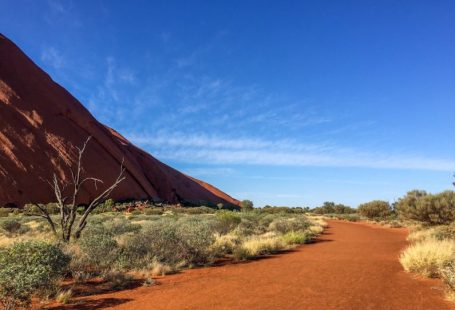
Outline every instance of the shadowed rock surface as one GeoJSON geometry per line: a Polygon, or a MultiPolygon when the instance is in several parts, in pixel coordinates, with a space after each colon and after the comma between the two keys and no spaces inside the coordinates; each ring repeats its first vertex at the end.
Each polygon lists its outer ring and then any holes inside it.
{"type": "Polygon", "coordinates": [[[98,178],[104,181],[104,185],[98,185],[98,190],[91,184],[87,184],[81,191],[80,202],[84,202],[93,197],[105,186],[110,185],[117,176],[123,158],[127,177],[113,193],[112,198],[116,200],[133,199],[150,199],[175,203],[182,201],[201,203],[209,202],[214,203],[239,204],[239,202],[225,193],[206,183],[186,175],[166,165],[134,145],[114,130],[98,122],[82,104],[60,85],[56,83],[12,42],[0,33],[0,206],[11,203],[21,206],[26,203],[33,202],[47,203],[55,200],[53,193],[47,182],[54,172],[62,179],[71,178],[68,166],[73,166],[77,161],[77,150],[89,136],[93,137],[87,147],[83,161],[86,175],[98,178]]]}

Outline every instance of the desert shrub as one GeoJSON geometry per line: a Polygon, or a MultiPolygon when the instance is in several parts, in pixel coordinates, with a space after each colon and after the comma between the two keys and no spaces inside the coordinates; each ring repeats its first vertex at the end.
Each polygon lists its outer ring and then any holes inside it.
{"type": "Polygon", "coordinates": [[[144,211],[145,214],[148,215],[162,215],[164,211],[163,210],[162,208],[158,208],[155,207],[151,208],[146,208],[144,211]]]}
{"type": "Polygon", "coordinates": [[[232,254],[235,250],[241,243],[241,242],[240,238],[236,235],[232,234],[222,235],[217,234],[214,242],[211,246],[211,250],[212,252],[215,256],[222,257],[227,254],[232,254]]]}
{"type": "Polygon", "coordinates": [[[217,232],[221,234],[226,234],[234,229],[239,225],[241,221],[241,216],[236,213],[229,211],[220,211],[216,213],[216,221],[217,219],[216,228],[217,232]]]}
{"type": "Polygon", "coordinates": [[[448,287],[451,291],[455,291],[455,259],[451,259],[450,261],[446,262],[444,266],[440,269],[440,275],[444,282],[448,287]]]}
{"type": "Polygon", "coordinates": [[[398,200],[396,204],[396,208],[402,218],[410,220],[414,220],[433,225],[447,224],[455,220],[455,191],[446,191],[435,195],[426,193],[425,191],[419,191],[415,190],[415,191],[408,192],[406,196],[398,200]]]}
{"type": "Polygon", "coordinates": [[[375,200],[370,202],[362,204],[358,207],[358,213],[362,216],[372,219],[384,218],[388,216],[392,213],[392,209],[389,203],[385,201],[377,200],[375,200]]]}
{"type": "Polygon", "coordinates": [[[151,240],[154,236],[148,234],[148,231],[144,233],[139,233],[128,236],[124,239],[121,245],[120,252],[118,260],[119,267],[123,269],[140,269],[147,268],[151,262],[153,258],[152,247],[150,246],[151,240]]]}
{"type": "Polygon", "coordinates": [[[310,227],[310,223],[305,217],[301,216],[300,217],[284,218],[280,218],[276,219],[270,223],[269,228],[270,231],[274,231],[283,234],[293,231],[303,231],[310,227]]]}
{"type": "Polygon", "coordinates": [[[106,228],[107,232],[113,235],[121,235],[127,233],[134,233],[140,231],[142,227],[141,225],[132,223],[132,222],[123,218],[119,219],[117,219],[107,222],[104,223],[104,227],[106,228]]]}
{"type": "Polygon", "coordinates": [[[244,199],[246,200],[242,200],[240,204],[242,212],[243,211],[250,211],[254,209],[253,202],[250,200],[244,199]]]}
{"type": "Polygon", "coordinates": [[[441,268],[452,259],[455,252],[455,242],[451,240],[444,240],[429,239],[411,245],[400,255],[400,261],[406,271],[420,274],[425,276],[432,277],[438,276],[441,268]]]}
{"type": "Polygon", "coordinates": [[[62,304],[68,304],[71,300],[72,296],[73,298],[73,293],[72,289],[67,289],[69,290],[65,290],[58,292],[55,299],[56,299],[56,301],[62,304]]]}
{"type": "Polygon", "coordinates": [[[316,214],[349,214],[356,213],[356,210],[348,206],[341,204],[337,204],[333,202],[324,202],[322,206],[312,209],[311,211],[316,214]]]}
{"type": "Polygon", "coordinates": [[[195,219],[188,219],[177,221],[170,219],[168,220],[164,219],[160,221],[152,222],[146,226],[142,235],[146,243],[148,243],[150,252],[159,262],[172,265],[180,263],[183,261],[189,264],[194,264],[198,265],[208,263],[211,258],[210,247],[214,240],[213,231],[211,225],[206,222],[195,219]]]}
{"type": "Polygon", "coordinates": [[[82,253],[81,262],[80,260],[81,265],[86,265],[82,268],[87,268],[92,270],[95,272],[101,272],[111,267],[118,257],[119,253],[119,247],[117,242],[114,238],[114,235],[103,227],[98,225],[86,229],[79,241],[79,246],[82,253]]]}
{"type": "Polygon", "coordinates": [[[272,233],[268,233],[260,236],[252,236],[245,240],[241,246],[241,250],[237,250],[235,251],[234,255],[238,255],[237,251],[240,253],[245,250],[247,257],[254,257],[262,255],[272,254],[278,252],[287,248],[286,244],[281,237],[277,236],[272,233]]]}
{"type": "Polygon", "coordinates": [[[16,233],[20,230],[22,226],[20,222],[18,220],[14,219],[7,219],[0,222],[0,228],[2,229],[6,232],[12,234],[16,233]]]}
{"type": "Polygon", "coordinates": [[[264,213],[273,214],[281,213],[298,214],[302,214],[310,211],[309,207],[295,207],[275,206],[271,206],[267,205],[260,209],[260,211],[264,213]]]}
{"type": "Polygon", "coordinates": [[[30,302],[33,293],[42,294],[49,293],[50,290],[55,289],[59,279],[62,277],[71,259],[66,255],[56,246],[44,242],[32,241],[17,243],[8,248],[0,250],[0,300],[4,307],[12,309],[17,306],[27,306],[30,302]]]}
{"type": "Polygon", "coordinates": [[[282,236],[283,239],[286,243],[291,245],[296,244],[302,244],[310,242],[312,240],[313,236],[314,235],[309,232],[295,231],[290,231],[282,236]]]}
{"type": "Polygon", "coordinates": [[[10,212],[11,212],[11,210],[7,208],[0,208],[0,217],[8,217],[10,212]]]}
{"type": "Polygon", "coordinates": [[[133,279],[133,277],[120,271],[112,270],[103,274],[103,278],[109,285],[110,289],[115,290],[120,290],[124,289],[130,284],[133,279]]]}

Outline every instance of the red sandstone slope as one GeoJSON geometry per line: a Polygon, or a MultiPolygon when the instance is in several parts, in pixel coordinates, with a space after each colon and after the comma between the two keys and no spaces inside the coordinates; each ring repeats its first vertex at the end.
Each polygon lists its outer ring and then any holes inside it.
{"type": "MultiPolygon", "coordinates": [[[[54,81],[28,58],[15,44],[0,34],[0,206],[9,203],[20,205],[30,202],[50,202],[54,200],[52,192],[46,182],[56,171],[63,179],[68,177],[68,165],[74,165],[76,158],[76,147],[81,146],[88,136],[92,136],[86,151],[83,164],[88,175],[103,179],[107,185],[117,177],[122,158],[127,171],[126,179],[113,193],[113,199],[152,199],[173,202],[183,201],[240,204],[235,199],[206,183],[183,174],[159,161],[147,153],[132,144],[118,133],[100,123],[69,93],[54,81]]],[[[95,188],[88,184],[81,193],[81,201],[85,201],[96,194],[95,188]]]]}

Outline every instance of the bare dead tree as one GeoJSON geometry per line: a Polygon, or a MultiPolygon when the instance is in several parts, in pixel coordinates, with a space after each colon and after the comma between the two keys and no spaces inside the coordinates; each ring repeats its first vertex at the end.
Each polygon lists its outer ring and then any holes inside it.
{"type": "Polygon", "coordinates": [[[38,204],[34,204],[40,211],[40,216],[46,219],[55,235],[58,236],[59,234],[57,227],[59,226],[61,240],[68,243],[72,237],[79,238],[83,230],[87,224],[87,220],[92,211],[109,197],[112,192],[125,178],[125,169],[122,162],[120,166],[120,171],[118,176],[114,182],[97,196],[88,203],[79,219],[77,211],[79,207],[78,198],[83,185],[88,182],[92,182],[97,190],[99,183],[103,184],[102,180],[92,177],[84,177],[84,170],[82,164],[82,159],[88,143],[92,137],[88,137],[81,148],[77,147],[78,153],[76,168],[70,167],[71,176],[71,180],[60,180],[54,172],[53,181],[49,183],[54,192],[59,210],[59,224],[54,221],[46,209],[38,204]]]}

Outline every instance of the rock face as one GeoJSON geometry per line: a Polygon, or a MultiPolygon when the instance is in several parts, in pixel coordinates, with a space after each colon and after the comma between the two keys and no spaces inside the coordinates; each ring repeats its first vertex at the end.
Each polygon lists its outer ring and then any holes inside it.
{"type": "MultiPolygon", "coordinates": [[[[114,200],[137,199],[149,199],[174,203],[178,202],[240,204],[237,200],[208,184],[184,174],[166,165],[131,143],[114,130],[98,122],[81,103],[62,87],[56,83],[13,43],[0,33],[0,207],[9,204],[22,205],[31,202],[47,203],[55,201],[52,190],[47,182],[55,172],[62,180],[70,178],[69,166],[74,166],[77,161],[77,147],[81,147],[88,136],[92,136],[83,158],[83,166],[87,175],[103,180],[105,186],[110,185],[117,176],[123,158],[126,171],[126,178],[112,194],[114,200]]],[[[98,191],[92,184],[88,184],[81,190],[80,201],[82,203],[95,196],[103,187],[98,184],[98,191]]]]}

